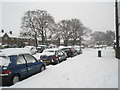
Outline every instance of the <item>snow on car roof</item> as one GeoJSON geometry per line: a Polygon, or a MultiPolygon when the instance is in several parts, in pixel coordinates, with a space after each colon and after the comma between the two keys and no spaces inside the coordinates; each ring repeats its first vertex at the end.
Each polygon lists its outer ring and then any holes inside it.
{"type": "Polygon", "coordinates": [[[59,46],[59,49],[64,48],[66,47],[64,46],[59,46]]]}
{"type": "Polygon", "coordinates": [[[56,54],[55,53],[55,51],[51,52],[47,51],[44,52],[43,51],[41,55],[45,55],[48,56],[56,54]]]}
{"type": "Polygon", "coordinates": [[[37,45],[40,46],[48,46],[46,45],[37,45]]]}
{"type": "Polygon", "coordinates": [[[46,55],[47,56],[54,55],[56,53],[54,52],[60,49],[56,48],[52,48],[50,49],[45,49],[42,53],[41,55],[46,55]]]}
{"type": "Polygon", "coordinates": [[[0,56],[7,56],[14,55],[25,54],[29,54],[31,53],[26,50],[27,49],[21,48],[9,48],[7,49],[3,49],[1,53],[0,51],[0,56]]]}
{"type": "Polygon", "coordinates": [[[59,47],[59,49],[61,49],[72,48],[72,46],[62,46],[64,47],[59,47]]]}
{"type": "Polygon", "coordinates": [[[57,48],[52,48],[48,49],[43,50],[45,51],[56,51],[60,49],[57,48]]]}
{"type": "Polygon", "coordinates": [[[72,46],[75,47],[81,47],[77,45],[74,45],[76,46],[72,46]]]}

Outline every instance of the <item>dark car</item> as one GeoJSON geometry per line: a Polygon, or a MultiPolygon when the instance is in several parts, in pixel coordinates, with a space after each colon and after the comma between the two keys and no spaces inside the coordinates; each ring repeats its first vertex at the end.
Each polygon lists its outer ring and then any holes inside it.
{"type": "Polygon", "coordinates": [[[72,47],[62,47],[64,48],[59,48],[66,53],[68,57],[73,57],[77,55],[77,51],[72,47]]]}
{"type": "Polygon", "coordinates": [[[29,54],[20,54],[8,55],[0,54],[0,76],[1,82],[0,80],[0,85],[4,86],[5,85],[12,85],[21,80],[27,78],[27,77],[39,72],[43,71],[44,69],[45,71],[46,65],[43,61],[41,61],[36,59],[36,58],[29,54]]]}
{"type": "Polygon", "coordinates": [[[52,48],[54,49],[48,49],[44,50],[40,57],[40,59],[44,61],[47,65],[52,64],[58,64],[58,63],[63,61],[66,60],[66,54],[64,53],[60,50],[56,48],[52,48]]]}

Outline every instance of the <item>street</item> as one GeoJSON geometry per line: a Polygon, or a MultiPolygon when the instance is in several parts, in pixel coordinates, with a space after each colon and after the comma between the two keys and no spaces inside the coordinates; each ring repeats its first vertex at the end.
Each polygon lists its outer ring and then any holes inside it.
{"type": "Polygon", "coordinates": [[[107,47],[107,49],[102,49],[102,57],[98,57],[97,54],[98,50],[96,49],[85,48],[83,51],[83,54],[76,56],[72,58],[69,58],[65,61],[57,65],[50,65],[46,67],[48,68],[44,71],[17,83],[9,88],[118,88],[118,61],[115,57],[114,55],[114,51],[112,47],[107,47]]]}

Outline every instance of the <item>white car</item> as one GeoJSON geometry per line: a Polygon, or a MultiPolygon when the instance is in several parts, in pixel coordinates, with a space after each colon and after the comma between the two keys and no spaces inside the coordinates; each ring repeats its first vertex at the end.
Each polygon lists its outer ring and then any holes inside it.
{"type": "Polygon", "coordinates": [[[34,54],[38,51],[37,50],[35,46],[25,46],[24,48],[33,55],[34,54]]]}

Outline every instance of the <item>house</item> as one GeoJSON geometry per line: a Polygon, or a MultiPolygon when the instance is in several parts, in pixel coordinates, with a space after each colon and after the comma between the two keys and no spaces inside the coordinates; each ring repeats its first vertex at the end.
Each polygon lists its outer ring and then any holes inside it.
{"type": "Polygon", "coordinates": [[[31,38],[23,37],[13,35],[12,31],[8,32],[10,33],[5,33],[4,30],[1,30],[0,35],[0,45],[14,45],[21,44],[30,45],[34,45],[35,44],[35,40],[31,38]]]}
{"type": "MultiPolygon", "coordinates": [[[[15,45],[19,45],[18,44],[20,45],[23,44],[21,45],[25,44],[23,45],[35,46],[35,39],[34,38],[26,37],[21,37],[13,34],[13,32],[11,31],[7,33],[3,30],[1,30],[0,35],[0,45],[13,45],[11,46],[15,45]]],[[[47,45],[53,44],[58,46],[63,45],[64,45],[64,41],[62,40],[59,39],[61,38],[50,38],[52,39],[47,39],[44,43],[47,45]]],[[[75,45],[73,44],[79,45],[80,44],[80,40],[78,39],[77,39],[75,44],[74,40],[70,39],[68,41],[68,45],[75,45]]],[[[40,37],[38,40],[38,44],[41,45],[42,43],[42,41],[40,37]]]]}

